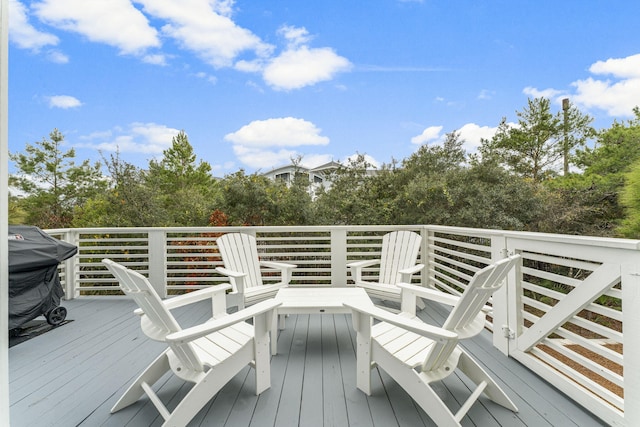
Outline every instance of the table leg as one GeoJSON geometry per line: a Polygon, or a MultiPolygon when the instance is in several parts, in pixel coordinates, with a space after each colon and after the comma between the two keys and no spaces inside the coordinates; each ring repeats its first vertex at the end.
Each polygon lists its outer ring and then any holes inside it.
{"type": "Polygon", "coordinates": [[[272,319],[271,338],[271,351],[272,355],[277,355],[277,341],[279,330],[283,330],[285,327],[285,319],[287,315],[281,314],[277,314],[276,310],[274,310],[273,321],[272,319]]]}

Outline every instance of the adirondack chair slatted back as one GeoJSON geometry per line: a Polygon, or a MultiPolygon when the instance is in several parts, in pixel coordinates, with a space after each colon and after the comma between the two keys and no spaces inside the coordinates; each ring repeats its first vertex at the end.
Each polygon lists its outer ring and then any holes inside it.
{"type": "Polygon", "coordinates": [[[421,235],[411,231],[402,230],[391,232],[383,236],[379,278],[379,283],[390,284],[398,284],[401,280],[400,270],[415,266],[422,238],[421,235]]]}
{"type": "MultiPolygon", "coordinates": [[[[181,331],[181,328],[169,310],[165,307],[160,298],[146,277],[135,271],[129,269],[109,259],[103,259],[102,262],[118,281],[121,289],[126,295],[132,297],[144,314],[141,320],[142,324],[142,330],[151,338],[158,341],[163,341],[166,336],[172,333],[181,331]]],[[[199,372],[204,368],[202,362],[189,342],[184,344],[174,344],[170,345],[176,356],[183,364],[186,369],[199,372]]]]}
{"type": "MultiPolygon", "coordinates": [[[[520,259],[520,255],[513,255],[488,266],[476,272],[470,281],[466,289],[452,310],[441,328],[457,333],[461,339],[474,335],[483,328],[486,315],[482,310],[494,292],[502,286],[508,273],[520,259]]],[[[423,365],[422,370],[427,371],[440,368],[446,361],[452,350],[451,346],[455,347],[456,342],[450,342],[445,344],[437,343],[427,356],[423,365]]]]}
{"type": "Polygon", "coordinates": [[[262,286],[263,283],[260,268],[256,239],[254,236],[244,233],[227,233],[217,239],[216,242],[226,268],[230,270],[247,273],[244,283],[245,288],[249,288],[257,286],[262,286]]]}
{"type": "Polygon", "coordinates": [[[516,255],[503,259],[476,272],[469,283],[467,288],[445,322],[443,328],[454,332],[458,332],[471,326],[471,324],[478,321],[478,317],[482,322],[484,318],[480,313],[482,309],[495,291],[502,286],[507,274],[519,259],[520,255],[516,255]]]}

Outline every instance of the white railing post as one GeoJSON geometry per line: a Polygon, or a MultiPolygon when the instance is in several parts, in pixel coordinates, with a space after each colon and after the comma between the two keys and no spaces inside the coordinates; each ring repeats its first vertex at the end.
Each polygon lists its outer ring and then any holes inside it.
{"type": "Polygon", "coordinates": [[[420,252],[421,256],[420,261],[425,266],[420,273],[421,277],[421,285],[425,287],[432,287],[432,286],[429,280],[429,273],[432,261],[431,258],[429,241],[430,243],[430,238],[433,234],[433,233],[428,226],[424,226],[420,232],[422,237],[421,247],[420,252]]]}
{"type": "MultiPolygon", "coordinates": [[[[492,299],[493,337],[493,345],[504,354],[508,356],[509,348],[509,341],[512,336],[509,321],[509,312],[511,311],[509,305],[509,291],[511,287],[514,276],[510,274],[505,284],[493,294],[492,299]]],[[[507,249],[506,240],[504,236],[497,235],[491,237],[491,261],[495,262],[508,256],[507,249]]]]}
{"type": "Polygon", "coordinates": [[[166,232],[161,229],[151,229],[148,233],[148,254],[149,258],[148,263],[148,277],[150,282],[158,294],[162,297],[167,297],[167,286],[166,274],[167,270],[166,265],[166,232]]]}
{"type": "MultiPolygon", "coordinates": [[[[65,293],[64,300],[70,300],[80,296],[77,286],[77,279],[79,275],[79,265],[77,256],[73,256],[64,261],[65,265],[64,270],[65,274],[64,278],[65,282],[65,293]]],[[[79,243],[79,233],[74,229],[70,229],[65,232],[62,240],[72,244],[78,247],[78,253],[80,252],[79,243]]]]}
{"type": "Polygon", "coordinates": [[[347,230],[344,228],[331,230],[331,285],[338,287],[347,286],[347,230]]]}
{"type": "Polygon", "coordinates": [[[640,425],[640,389],[640,378],[638,374],[640,370],[640,342],[638,338],[640,334],[640,266],[637,262],[633,264],[622,264],[621,269],[621,280],[623,312],[623,332],[624,336],[623,353],[624,391],[624,420],[626,426],[636,426],[640,425]]]}

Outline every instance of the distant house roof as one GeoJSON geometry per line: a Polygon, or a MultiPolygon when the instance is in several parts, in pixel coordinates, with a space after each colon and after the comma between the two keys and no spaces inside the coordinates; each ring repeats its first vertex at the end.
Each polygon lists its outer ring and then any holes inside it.
{"type": "Polygon", "coordinates": [[[335,169],[341,166],[340,162],[333,161],[311,168],[303,165],[298,165],[290,164],[276,167],[267,172],[262,174],[271,174],[288,171],[295,170],[306,172],[324,171],[330,169],[335,169]]]}
{"type": "Polygon", "coordinates": [[[311,172],[321,172],[323,171],[336,169],[342,166],[339,162],[333,161],[331,161],[327,163],[316,167],[312,169],[311,168],[311,172]]]}
{"type": "Polygon", "coordinates": [[[295,170],[306,172],[310,169],[303,166],[297,166],[290,164],[291,165],[286,165],[275,168],[269,171],[262,174],[263,175],[276,175],[280,173],[287,172],[289,172],[295,170]]]}

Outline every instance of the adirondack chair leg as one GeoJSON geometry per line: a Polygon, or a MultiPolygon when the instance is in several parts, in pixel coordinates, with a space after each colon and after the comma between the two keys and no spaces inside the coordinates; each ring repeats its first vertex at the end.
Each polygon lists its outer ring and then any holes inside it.
{"type": "Polygon", "coordinates": [[[511,401],[507,395],[502,389],[482,368],[478,363],[463,350],[462,350],[458,365],[461,371],[471,380],[478,385],[483,382],[487,384],[484,390],[484,394],[488,396],[492,401],[514,412],[518,412],[516,405],[511,401]]]}
{"type": "Polygon", "coordinates": [[[256,317],[254,328],[254,342],[255,352],[254,359],[255,363],[256,389],[256,396],[269,388],[271,383],[270,368],[270,335],[274,333],[270,331],[270,327],[276,317],[276,312],[275,310],[256,317]]]}
{"type": "Polygon", "coordinates": [[[270,339],[271,355],[277,355],[277,342],[279,331],[279,320],[283,317],[277,314],[277,311],[274,310],[271,321],[270,339]]]}
{"type": "Polygon", "coordinates": [[[357,352],[356,365],[357,373],[356,384],[359,389],[369,396],[371,393],[371,371],[373,367],[372,363],[371,344],[371,318],[367,315],[360,313],[354,311],[352,315],[352,321],[357,334],[356,338],[357,344],[357,352]]]}
{"type": "MultiPolygon", "coordinates": [[[[185,426],[207,403],[211,401],[213,396],[233,378],[246,364],[246,356],[228,358],[209,370],[206,374],[206,377],[196,383],[164,422],[162,427],[177,426],[185,426]]],[[[251,349],[246,347],[239,352],[245,352],[251,349]]]]}
{"type": "MultiPolygon", "coordinates": [[[[461,425],[449,408],[445,404],[442,399],[431,386],[428,381],[424,376],[412,369],[406,369],[406,366],[399,365],[397,369],[389,368],[394,371],[393,377],[396,381],[414,400],[436,424],[439,427],[458,427],[461,425]]],[[[392,355],[385,356],[383,358],[393,359],[392,355]]]]}
{"type": "Polygon", "coordinates": [[[422,298],[417,297],[416,300],[416,305],[419,310],[423,310],[426,306],[422,298]]]}
{"type": "Polygon", "coordinates": [[[167,356],[168,348],[145,369],[145,370],[127,390],[112,408],[110,413],[114,413],[138,401],[145,393],[142,384],[145,383],[149,385],[153,385],[158,380],[165,374],[171,370],[167,356]]]}

